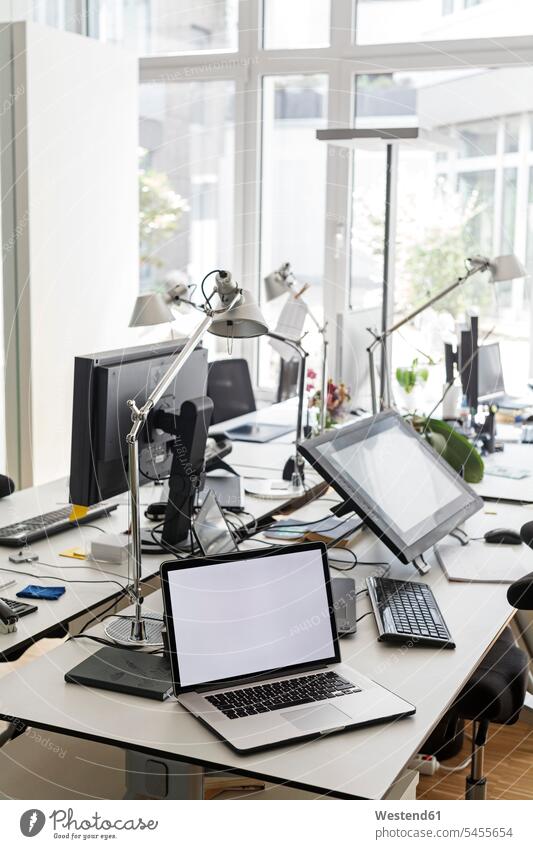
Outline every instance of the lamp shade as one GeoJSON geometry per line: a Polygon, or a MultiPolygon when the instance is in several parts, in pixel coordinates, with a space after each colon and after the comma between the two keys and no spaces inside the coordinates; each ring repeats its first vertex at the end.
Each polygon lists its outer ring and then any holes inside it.
{"type": "Polygon", "coordinates": [[[168,323],[174,321],[174,316],[169,307],[165,302],[164,297],[158,293],[148,293],[142,294],[137,297],[129,323],[129,327],[140,327],[168,323]]]}
{"type": "Polygon", "coordinates": [[[227,312],[214,319],[208,331],[215,336],[237,338],[250,338],[263,335],[268,332],[268,327],[257,304],[248,290],[242,290],[241,297],[239,303],[227,312]]]}
{"type": "Polygon", "coordinates": [[[289,287],[288,278],[291,273],[289,263],[286,263],[278,269],[267,275],[264,279],[266,300],[269,301],[276,299],[289,291],[289,287]]]}
{"type": "Polygon", "coordinates": [[[499,282],[521,278],[527,275],[526,270],[518,258],[514,254],[498,256],[491,261],[490,266],[491,280],[494,282],[499,282]]]}

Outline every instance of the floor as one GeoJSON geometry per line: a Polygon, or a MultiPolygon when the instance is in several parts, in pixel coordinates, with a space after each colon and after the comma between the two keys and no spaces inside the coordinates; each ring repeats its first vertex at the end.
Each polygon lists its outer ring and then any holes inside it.
{"type": "MultiPolygon", "coordinates": [[[[485,773],[488,780],[488,799],[533,799],[533,722],[520,721],[515,726],[491,726],[489,740],[486,747],[485,762],[485,773]]],[[[451,773],[440,770],[433,776],[421,776],[417,792],[417,798],[439,800],[463,798],[465,790],[465,780],[468,773],[468,767],[459,772],[451,773]]],[[[469,754],[470,741],[466,741],[463,750],[457,757],[445,762],[445,766],[455,766],[464,761],[469,754]]]]}
{"type": "MultiPolygon", "coordinates": [[[[0,750],[0,798],[33,799],[88,799],[92,798],[121,799],[125,794],[124,765],[124,753],[118,749],[48,732],[38,732],[31,729],[23,735],[0,750]]],[[[533,723],[522,721],[511,727],[494,729],[487,746],[486,767],[489,780],[489,799],[533,799],[533,723]]],[[[268,786],[263,790],[247,779],[230,779],[224,783],[213,777],[206,781],[206,798],[293,799],[312,799],[316,796],[282,787],[268,786]],[[248,785],[239,792],[238,785],[242,783],[248,785]]],[[[463,797],[467,768],[458,773],[437,773],[434,777],[421,776],[417,797],[423,799],[451,799],[463,797]]],[[[467,742],[464,751],[455,759],[448,761],[447,766],[459,763],[468,755],[467,742]]]]}

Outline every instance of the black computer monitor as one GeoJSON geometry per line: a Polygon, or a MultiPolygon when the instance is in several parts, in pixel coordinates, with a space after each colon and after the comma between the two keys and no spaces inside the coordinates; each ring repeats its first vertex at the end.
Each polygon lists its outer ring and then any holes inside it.
{"type": "Polygon", "coordinates": [[[496,400],[506,394],[505,390],[501,357],[500,347],[499,343],[492,343],[478,347],[478,401],[485,401],[496,400]]]}
{"type": "MultiPolygon", "coordinates": [[[[171,361],[185,344],[185,340],[173,341],[75,357],[70,480],[70,495],[72,503],[81,506],[91,506],[128,490],[126,436],[131,427],[131,417],[127,402],[131,398],[140,407],[168,368],[171,361]]],[[[168,477],[172,463],[171,446],[176,437],[155,426],[157,411],[178,412],[184,401],[206,395],[207,377],[207,350],[199,346],[192,354],[161,401],[151,414],[139,440],[140,484],[168,477]]]]}

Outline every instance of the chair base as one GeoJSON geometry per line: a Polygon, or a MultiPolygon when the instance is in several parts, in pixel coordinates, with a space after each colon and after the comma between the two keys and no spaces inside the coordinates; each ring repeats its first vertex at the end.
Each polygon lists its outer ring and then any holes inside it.
{"type": "Polygon", "coordinates": [[[487,796],[487,782],[485,778],[475,780],[468,776],[466,780],[465,796],[465,800],[486,800],[487,796]]]}

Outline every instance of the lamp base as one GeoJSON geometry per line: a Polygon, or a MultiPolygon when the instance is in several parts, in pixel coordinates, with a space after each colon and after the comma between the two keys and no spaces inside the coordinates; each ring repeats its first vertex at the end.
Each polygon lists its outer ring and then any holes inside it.
{"type": "Polygon", "coordinates": [[[294,458],[296,457],[290,457],[286,462],[283,469],[282,476],[283,480],[288,481],[293,481],[295,474],[299,477],[298,485],[302,485],[304,480],[305,467],[305,463],[302,457],[294,458]]]}
{"type": "Polygon", "coordinates": [[[255,496],[260,498],[280,500],[286,498],[294,498],[302,496],[307,491],[303,485],[295,486],[289,481],[281,479],[246,479],[244,483],[246,492],[250,495],[255,496]]]}
{"type": "Polygon", "coordinates": [[[109,622],[104,629],[105,634],[116,643],[123,645],[149,646],[156,647],[163,645],[162,633],[164,626],[162,618],[155,615],[152,617],[141,617],[140,621],[136,622],[134,616],[130,616],[118,617],[109,622]]]}

